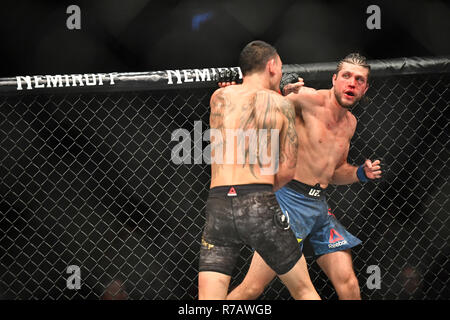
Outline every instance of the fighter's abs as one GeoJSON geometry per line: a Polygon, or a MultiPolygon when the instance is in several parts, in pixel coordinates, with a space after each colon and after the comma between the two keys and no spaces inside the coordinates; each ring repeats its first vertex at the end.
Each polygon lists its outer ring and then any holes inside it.
{"type": "Polygon", "coordinates": [[[343,128],[330,127],[326,122],[315,119],[309,119],[309,123],[297,121],[296,126],[297,132],[299,139],[299,153],[297,162],[296,179],[305,183],[314,184],[319,183],[323,186],[328,184],[332,177],[336,168],[345,161],[349,146],[349,136],[348,131],[343,128]]]}

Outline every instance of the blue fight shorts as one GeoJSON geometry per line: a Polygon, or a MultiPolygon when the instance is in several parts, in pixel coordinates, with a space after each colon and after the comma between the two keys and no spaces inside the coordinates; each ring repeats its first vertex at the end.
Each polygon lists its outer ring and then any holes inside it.
{"type": "Polygon", "coordinates": [[[325,195],[325,190],[321,188],[317,185],[313,187],[302,183],[296,180],[292,180],[282,188],[275,192],[277,200],[284,214],[285,214],[301,248],[303,251],[303,243],[306,237],[310,235],[309,240],[316,256],[338,251],[346,250],[360,244],[361,240],[349,233],[338,221],[328,206],[325,195]]]}

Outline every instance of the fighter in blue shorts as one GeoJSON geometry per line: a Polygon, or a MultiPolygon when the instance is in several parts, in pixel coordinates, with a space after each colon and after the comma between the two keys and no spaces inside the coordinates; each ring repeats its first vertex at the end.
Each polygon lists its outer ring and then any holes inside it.
{"type": "MultiPolygon", "coordinates": [[[[299,144],[294,179],[276,192],[276,198],[291,227],[295,234],[301,250],[304,240],[308,235],[319,265],[331,281],[340,299],[361,299],[359,284],[354,272],[350,249],[362,242],[349,233],[338,221],[327,204],[325,191],[329,184],[343,185],[381,178],[380,161],[367,160],[359,167],[348,164],[347,160],[350,143],[356,128],[357,120],[350,110],[364,95],[369,87],[368,83],[370,68],[365,58],[358,54],[350,54],[338,63],[336,72],[332,78],[333,88],[326,90],[317,90],[303,86],[303,81],[300,77],[298,83],[286,85],[283,92],[296,108],[296,128],[299,144]]],[[[275,276],[275,274],[255,251],[248,273],[243,282],[228,295],[227,299],[256,299],[275,276]]]]}
{"type": "Polygon", "coordinates": [[[284,187],[275,193],[282,211],[288,219],[290,225],[299,243],[301,248],[303,248],[304,239],[310,234],[309,240],[316,256],[319,256],[333,252],[349,249],[361,243],[361,241],[346,230],[339,222],[331,211],[326,201],[325,190],[320,187],[320,185],[310,186],[302,183],[296,180],[293,180],[284,187]]]}

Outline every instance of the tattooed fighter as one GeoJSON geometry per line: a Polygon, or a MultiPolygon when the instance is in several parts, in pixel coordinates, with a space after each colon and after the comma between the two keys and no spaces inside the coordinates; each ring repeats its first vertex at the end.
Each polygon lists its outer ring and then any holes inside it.
{"type": "MultiPolygon", "coordinates": [[[[284,214],[289,217],[291,228],[295,233],[301,250],[305,239],[308,235],[319,265],[331,281],[335,288],[340,299],[361,299],[358,281],[354,273],[350,249],[362,242],[351,234],[337,221],[326,201],[325,190],[329,184],[341,185],[381,178],[380,160],[373,161],[368,160],[359,167],[350,165],[347,161],[350,141],[355,131],[357,120],[350,111],[351,107],[363,97],[369,87],[368,82],[370,67],[363,56],[356,54],[350,54],[339,63],[332,79],[333,87],[327,90],[317,90],[303,86],[303,80],[285,87],[286,98],[294,104],[296,111],[296,126],[299,142],[297,167],[293,180],[275,193],[284,214]]],[[[228,299],[255,299],[262,293],[266,285],[274,278],[275,274],[256,252],[244,281],[229,294],[228,299]]]]}
{"type": "Polygon", "coordinates": [[[293,297],[297,299],[320,299],[309,278],[305,260],[297,242],[277,202],[274,192],[293,178],[297,160],[298,142],[295,126],[295,111],[293,105],[285,98],[273,91],[279,87],[282,71],[282,62],[275,48],[262,41],[252,41],[240,53],[239,63],[243,76],[243,83],[216,90],[210,100],[211,112],[210,116],[211,148],[211,187],[206,206],[206,222],[201,241],[198,284],[199,288],[198,299],[225,299],[233,269],[243,244],[251,246],[261,258],[280,278],[287,287],[293,297]],[[276,150],[276,156],[268,157],[268,150],[276,150]]]}

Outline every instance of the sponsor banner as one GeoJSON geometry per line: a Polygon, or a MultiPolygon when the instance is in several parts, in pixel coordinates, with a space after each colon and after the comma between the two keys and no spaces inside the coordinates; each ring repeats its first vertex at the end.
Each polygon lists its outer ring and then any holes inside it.
{"type": "Polygon", "coordinates": [[[31,92],[50,91],[55,92],[61,89],[61,92],[80,91],[127,91],[196,88],[206,87],[217,88],[218,81],[242,80],[242,74],[239,67],[224,67],[222,68],[213,68],[170,70],[149,72],[129,73],[99,73],[77,74],[35,75],[26,75],[0,79],[0,92],[31,92]]]}

